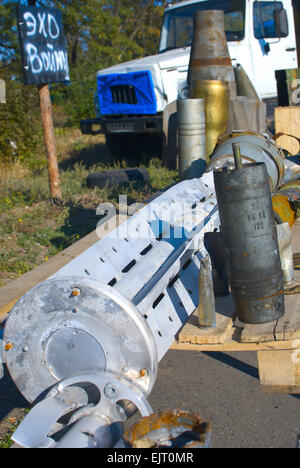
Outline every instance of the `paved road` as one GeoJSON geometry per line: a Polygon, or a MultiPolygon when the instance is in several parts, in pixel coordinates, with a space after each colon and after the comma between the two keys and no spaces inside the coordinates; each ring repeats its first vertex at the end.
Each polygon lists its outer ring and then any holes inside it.
{"type": "Polygon", "coordinates": [[[158,378],[150,399],[154,411],[179,408],[195,411],[212,424],[213,433],[213,447],[218,448],[296,448],[300,430],[300,395],[267,394],[262,391],[258,378],[256,352],[225,353],[205,353],[186,351],[169,351],[160,363],[158,378]]]}
{"type": "MultiPolygon", "coordinates": [[[[275,395],[265,394],[261,389],[258,378],[256,358],[256,352],[222,353],[205,353],[186,351],[169,351],[159,365],[159,372],[155,387],[150,397],[150,403],[155,411],[180,408],[197,412],[213,425],[213,448],[295,448],[300,430],[300,395],[275,395]]],[[[0,423],[8,416],[17,416],[26,404],[7,374],[4,379],[0,380],[0,423]]]]}

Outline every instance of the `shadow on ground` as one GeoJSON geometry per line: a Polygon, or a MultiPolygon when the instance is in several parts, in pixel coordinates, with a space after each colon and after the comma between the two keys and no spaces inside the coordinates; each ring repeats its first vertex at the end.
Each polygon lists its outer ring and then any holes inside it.
{"type": "MultiPolygon", "coordinates": [[[[51,242],[54,247],[60,251],[65,249],[77,240],[81,239],[89,234],[97,228],[97,224],[105,217],[106,213],[97,214],[97,205],[104,201],[99,194],[99,199],[94,202],[94,206],[88,207],[81,203],[69,201],[63,205],[69,209],[69,215],[60,229],[56,237],[51,238],[51,242]]],[[[149,183],[137,181],[129,184],[121,183],[110,188],[109,199],[109,203],[114,202],[116,207],[116,214],[118,211],[119,198],[120,194],[127,195],[127,200],[128,206],[137,201],[137,196],[144,198],[153,191],[149,183]]]]}
{"type": "Polygon", "coordinates": [[[112,155],[105,143],[99,143],[79,150],[73,150],[70,154],[70,156],[59,163],[59,169],[64,171],[65,170],[69,170],[73,168],[74,164],[79,163],[83,165],[87,169],[88,169],[96,165],[103,164],[108,166],[112,166],[116,159],[114,155],[112,155]]]}
{"type": "Polygon", "coordinates": [[[117,166],[121,163],[123,167],[132,167],[140,165],[147,165],[152,157],[162,157],[162,141],[160,136],[142,135],[114,135],[109,139],[108,143],[98,143],[78,150],[76,149],[70,153],[70,157],[61,162],[59,166],[61,170],[65,170],[72,169],[73,165],[77,163],[81,164],[87,169],[100,164],[108,167],[117,166]]]}
{"type": "Polygon", "coordinates": [[[256,379],[259,379],[259,375],[258,370],[257,368],[246,363],[236,358],[231,355],[220,352],[204,352],[204,354],[220,362],[249,375],[250,376],[256,379]]]}
{"type": "Polygon", "coordinates": [[[63,250],[70,246],[75,241],[80,239],[91,233],[92,231],[96,229],[97,224],[102,217],[96,216],[96,210],[91,208],[87,208],[80,204],[75,204],[71,202],[65,205],[70,208],[69,216],[65,222],[65,223],[60,229],[57,236],[52,238],[51,241],[52,245],[59,250],[63,250]]]}
{"type": "MultiPolygon", "coordinates": [[[[4,376],[0,381],[0,423],[4,420],[14,412],[20,410],[28,409],[32,406],[29,404],[18,390],[11,378],[5,366],[5,372],[4,376]]],[[[1,426],[0,428],[0,437],[1,435],[1,426]]]]}

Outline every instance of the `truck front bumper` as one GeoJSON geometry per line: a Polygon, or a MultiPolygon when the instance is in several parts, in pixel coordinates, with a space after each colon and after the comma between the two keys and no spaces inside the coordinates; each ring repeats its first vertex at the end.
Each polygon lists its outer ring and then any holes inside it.
{"type": "Polygon", "coordinates": [[[163,115],[162,114],[143,116],[145,115],[138,116],[112,117],[107,117],[87,119],[80,121],[80,126],[82,134],[88,134],[95,135],[99,134],[142,133],[162,133],[163,129],[163,115]]]}

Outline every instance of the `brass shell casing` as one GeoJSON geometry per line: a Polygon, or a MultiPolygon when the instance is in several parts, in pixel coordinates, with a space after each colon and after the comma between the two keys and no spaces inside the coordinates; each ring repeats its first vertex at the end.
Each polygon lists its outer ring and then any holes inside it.
{"type": "Polygon", "coordinates": [[[230,94],[229,91],[228,84],[225,82],[217,80],[196,80],[191,83],[190,90],[190,99],[204,99],[205,105],[206,132],[207,150],[207,156],[209,157],[213,152],[217,144],[218,140],[226,131],[228,119],[230,94]]]}

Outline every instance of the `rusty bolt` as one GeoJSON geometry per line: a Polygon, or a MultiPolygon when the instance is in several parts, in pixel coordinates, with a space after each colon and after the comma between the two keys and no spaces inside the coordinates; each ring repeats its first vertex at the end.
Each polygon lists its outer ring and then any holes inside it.
{"type": "Polygon", "coordinates": [[[80,296],[81,294],[81,290],[78,288],[73,288],[72,295],[73,297],[80,296]]]}

